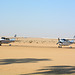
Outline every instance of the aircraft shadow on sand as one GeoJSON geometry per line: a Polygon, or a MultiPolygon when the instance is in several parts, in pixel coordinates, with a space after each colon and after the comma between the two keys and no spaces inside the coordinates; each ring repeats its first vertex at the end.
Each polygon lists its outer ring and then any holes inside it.
{"type": "Polygon", "coordinates": [[[40,61],[51,61],[51,59],[43,59],[31,58],[25,58],[23,59],[0,59],[0,65],[4,65],[17,63],[36,63],[40,61]]]}
{"type": "Polygon", "coordinates": [[[38,72],[26,74],[19,74],[22,75],[59,75],[64,74],[62,75],[66,74],[69,75],[67,74],[71,75],[69,74],[73,75],[74,72],[75,74],[75,66],[49,66],[45,67],[42,69],[35,70],[38,72]]]}

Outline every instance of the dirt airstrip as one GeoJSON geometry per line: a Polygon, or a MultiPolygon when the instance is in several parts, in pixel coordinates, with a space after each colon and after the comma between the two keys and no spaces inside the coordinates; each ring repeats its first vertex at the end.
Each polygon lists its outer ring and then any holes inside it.
{"type": "Polygon", "coordinates": [[[0,48],[0,75],[75,75],[75,48],[73,44],[73,48],[65,47],[61,48],[57,48],[56,44],[57,40],[58,39],[45,39],[41,38],[43,39],[39,38],[16,38],[20,41],[12,43],[11,42],[12,46],[4,45],[3,44],[0,48]]]}

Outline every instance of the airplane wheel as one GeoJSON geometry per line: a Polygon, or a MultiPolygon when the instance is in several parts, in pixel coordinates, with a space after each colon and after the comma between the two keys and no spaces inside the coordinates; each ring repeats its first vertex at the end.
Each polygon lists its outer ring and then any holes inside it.
{"type": "Polygon", "coordinates": [[[62,48],[62,46],[58,46],[58,48],[62,48]]]}
{"type": "Polygon", "coordinates": [[[8,45],[11,46],[11,44],[8,45]]]}
{"type": "Polygon", "coordinates": [[[72,46],[68,47],[71,48],[72,48],[72,46]]]}
{"type": "Polygon", "coordinates": [[[0,45],[1,47],[1,43],[0,45]]]}

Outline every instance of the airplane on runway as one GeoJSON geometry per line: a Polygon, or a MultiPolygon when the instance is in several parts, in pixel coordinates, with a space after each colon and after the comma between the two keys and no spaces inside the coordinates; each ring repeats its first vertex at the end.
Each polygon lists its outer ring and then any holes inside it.
{"type": "MultiPolygon", "coordinates": [[[[0,42],[0,46],[3,44],[7,44],[13,42],[15,42],[15,39],[5,38],[6,37],[1,37],[0,42]]],[[[8,45],[11,46],[11,44],[8,45]]]]}
{"type": "MultiPolygon", "coordinates": [[[[62,48],[62,46],[68,46],[72,44],[75,44],[74,40],[75,40],[75,39],[60,39],[58,37],[58,41],[59,42],[55,43],[59,45],[58,48],[62,48]],[[70,42],[70,40],[71,40],[71,41],[70,42]]],[[[71,45],[70,48],[72,48],[71,45]]],[[[75,38],[75,36],[73,37],[75,38]]]]}

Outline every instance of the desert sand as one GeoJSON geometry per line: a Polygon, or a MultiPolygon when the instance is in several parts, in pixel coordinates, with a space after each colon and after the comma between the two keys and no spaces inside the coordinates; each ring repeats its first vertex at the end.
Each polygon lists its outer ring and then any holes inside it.
{"type": "Polygon", "coordinates": [[[3,44],[0,48],[0,75],[75,75],[75,49],[74,44],[73,46],[72,44],[73,48],[66,47],[60,48],[58,48],[56,44],[57,40],[58,39],[54,39],[40,38],[17,38],[18,41],[17,41],[13,43],[12,44],[11,42],[12,46],[8,46],[8,44],[3,44]]]}

